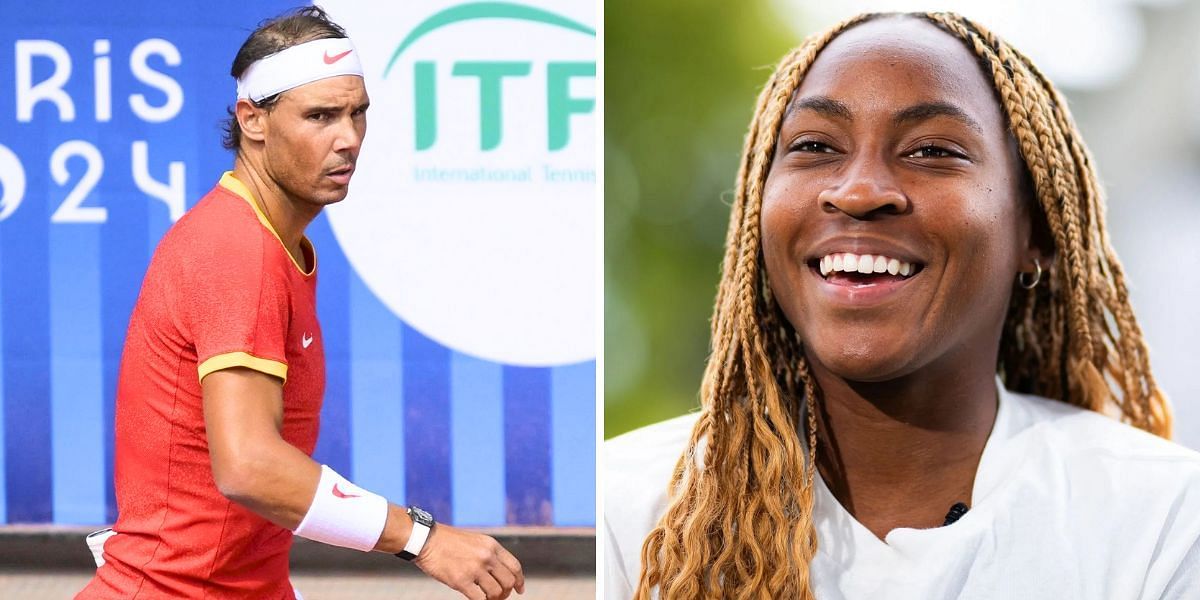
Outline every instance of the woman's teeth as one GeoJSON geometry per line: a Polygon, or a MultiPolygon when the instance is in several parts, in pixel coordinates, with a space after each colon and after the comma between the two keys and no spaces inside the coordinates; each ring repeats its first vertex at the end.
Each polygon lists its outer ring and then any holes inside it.
{"type": "Polygon", "coordinates": [[[885,273],[907,277],[915,272],[914,266],[910,263],[880,255],[859,255],[851,253],[838,253],[825,256],[819,261],[820,274],[824,277],[834,272],[844,272],[868,274],[877,273],[885,273]]]}

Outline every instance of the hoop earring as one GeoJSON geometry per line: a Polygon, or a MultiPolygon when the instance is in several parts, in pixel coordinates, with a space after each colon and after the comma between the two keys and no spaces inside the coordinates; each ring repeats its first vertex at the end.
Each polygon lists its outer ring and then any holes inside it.
{"type": "Polygon", "coordinates": [[[1042,276],[1043,272],[1039,259],[1034,258],[1035,270],[1032,277],[1032,281],[1027,280],[1027,276],[1029,273],[1023,271],[1018,274],[1018,281],[1021,287],[1028,290],[1031,290],[1037,286],[1042,276]]]}

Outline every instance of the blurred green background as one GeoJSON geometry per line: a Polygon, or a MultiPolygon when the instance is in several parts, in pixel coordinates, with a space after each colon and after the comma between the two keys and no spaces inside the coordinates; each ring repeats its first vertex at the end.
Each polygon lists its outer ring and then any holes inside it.
{"type": "Polygon", "coordinates": [[[744,132],[751,118],[757,93],[773,70],[775,62],[798,40],[766,1],[724,2],[693,0],[644,0],[637,2],[606,2],[605,15],[605,438],[684,412],[698,405],[698,389],[709,345],[708,325],[715,296],[728,213],[744,132]]]}

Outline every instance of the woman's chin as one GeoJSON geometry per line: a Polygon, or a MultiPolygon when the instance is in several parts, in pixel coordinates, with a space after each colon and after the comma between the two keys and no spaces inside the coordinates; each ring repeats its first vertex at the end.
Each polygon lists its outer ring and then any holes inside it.
{"type": "Polygon", "coordinates": [[[871,346],[844,347],[834,348],[809,348],[810,358],[815,358],[814,370],[848,381],[874,383],[893,380],[913,372],[913,354],[897,348],[886,348],[871,346]]]}

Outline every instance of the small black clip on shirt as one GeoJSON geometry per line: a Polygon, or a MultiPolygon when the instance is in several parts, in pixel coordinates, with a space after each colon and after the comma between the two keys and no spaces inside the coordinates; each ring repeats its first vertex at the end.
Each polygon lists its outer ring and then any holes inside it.
{"type": "Polygon", "coordinates": [[[966,514],[969,508],[965,503],[959,502],[951,507],[944,520],[943,526],[947,526],[959,520],[962,516],[966,514]]]}

